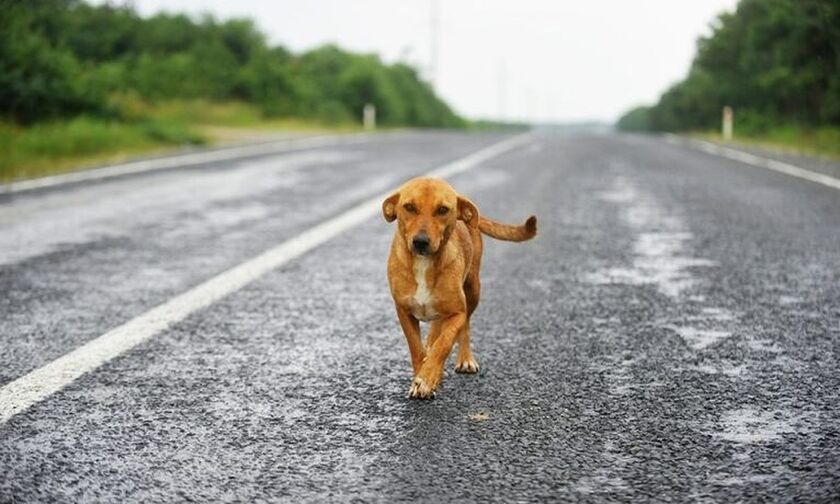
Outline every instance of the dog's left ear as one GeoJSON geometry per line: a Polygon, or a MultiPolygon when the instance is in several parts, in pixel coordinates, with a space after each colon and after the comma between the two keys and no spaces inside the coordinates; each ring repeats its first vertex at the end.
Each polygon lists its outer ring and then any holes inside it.
{"type": "Polygon", "coordinates": [[[397,216],[396,212],[400,194],[396,192],[384,200],[382,207],[382,212],[384,217],[387,222],[393,222],[397,216]]]}
{"type": "Polygon", "coordinates": [[[478,227],[480,217],[478,209],[475,204],[465,197],[459,195],[458,200],[458,219],[464,221],[468,226],[476,228],[478,227]]]}

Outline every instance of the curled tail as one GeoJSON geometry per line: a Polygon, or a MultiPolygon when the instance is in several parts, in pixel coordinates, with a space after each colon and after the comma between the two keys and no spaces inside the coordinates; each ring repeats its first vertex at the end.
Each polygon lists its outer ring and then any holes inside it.
{"type": "Polygon", "coordinates": [[[528,240],[534,237],[537,233],[537,220],[535,216],[530,216],[524,224],[519,226],[503,224],[484,217],[480,217],[479,226],[480,231],[486,235],[499,240],[519,242],[528,240]]]}

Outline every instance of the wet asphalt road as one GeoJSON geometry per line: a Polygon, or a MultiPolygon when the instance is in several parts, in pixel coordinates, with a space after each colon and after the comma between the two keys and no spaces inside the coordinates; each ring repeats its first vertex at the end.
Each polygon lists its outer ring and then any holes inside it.
{"type": "MultiPolygon", "coordinates": [[[[560,501],[832,502],[840,495],[840,191],[674,145],[650,136],[534,134],[529,142],[450,180],[490,217],[517,223],[533,212],[540,218],[540,236],[523,244],[486,241],[481,304],[472,321],[475,354],[482,366],[479,376],[455,375],[451,364],[435,401],[406,400],[411,376],[407,350],[388,296],[385,263],[393,227],[380,219],[369,220],[168,329],[0,425],[0,502],[345,501],[560,501]]],[[[408,178],[500,141],[504,134],[402,133],[361,142],[184,170],[172,170],[2,198],[0,212],[0,387],[203,281],[408,178]]]]}

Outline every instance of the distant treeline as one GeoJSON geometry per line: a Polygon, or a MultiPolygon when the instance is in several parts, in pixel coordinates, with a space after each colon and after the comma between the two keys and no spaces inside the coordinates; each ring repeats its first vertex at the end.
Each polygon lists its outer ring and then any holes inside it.
{"type": "Polygon", "coordinates": [[[241,100],[258,106],[266,116],[291,116],[329,122],[358,121],[365,102],[375,104],[381,125],[430,127],[461,127],[465,124],[418,75],[415,69],[405,64],[385,64],[374,55],[354,54],[331,45],[296,55],[279,46],[271,46],[250,19],[219,21],[207,16],[197,20],[183,15],[159,14],[149,18],[140,17],[130,6],[92,6],[77,0],[0,0],[0,117],[23,124],[84,114],[107,116],[127,114],[125,103],[182,99],[241,100]]]}
{"type": "Polygon", "coordinates": [[[699,40],[696,55],[687,77],[667,90],[654,106],[634,108],[619,120],[618,128],[629,130],[658,130],[662,131],[705,130],[719,127],[722,107],[728,105],[735,109],[736,130],[758,132],[781,125],[791,125],[808,128],[840,125],[840,0],[741,0],[735,12],[722,14],[713,24],[711,36],[699,40]]]}

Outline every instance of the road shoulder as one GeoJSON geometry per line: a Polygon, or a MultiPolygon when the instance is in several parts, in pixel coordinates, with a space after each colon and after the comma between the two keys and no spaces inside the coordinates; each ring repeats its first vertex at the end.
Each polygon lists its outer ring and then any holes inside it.
{"type": "Polygon", "coordinates": [[[672,134],[665,134],[664,139],[669,143],[702,151],[710,154],[735,160],[750,165],[763,168],[840,189],[840,164],[829,159],[803,155],[785,154],[767,149],[753,148],[747,148],[729,143],[713,142],[672,134]]]}
{"type": "Polygon", "coordinates": [[[271,154],[300,149],[364,141],[373,135],[364,133],[353,134],[293,135],[284,134],[275,138],[264,138],[250,142],[242,141],[215,147],[199,148],[188,148],[162,154],[132,158],[123,162],[83,167],[64,173],[0,184],[0,195],[58,187],[76,183],[94,181],[166,169],[189,167],[194,165],[271,154]]]}

